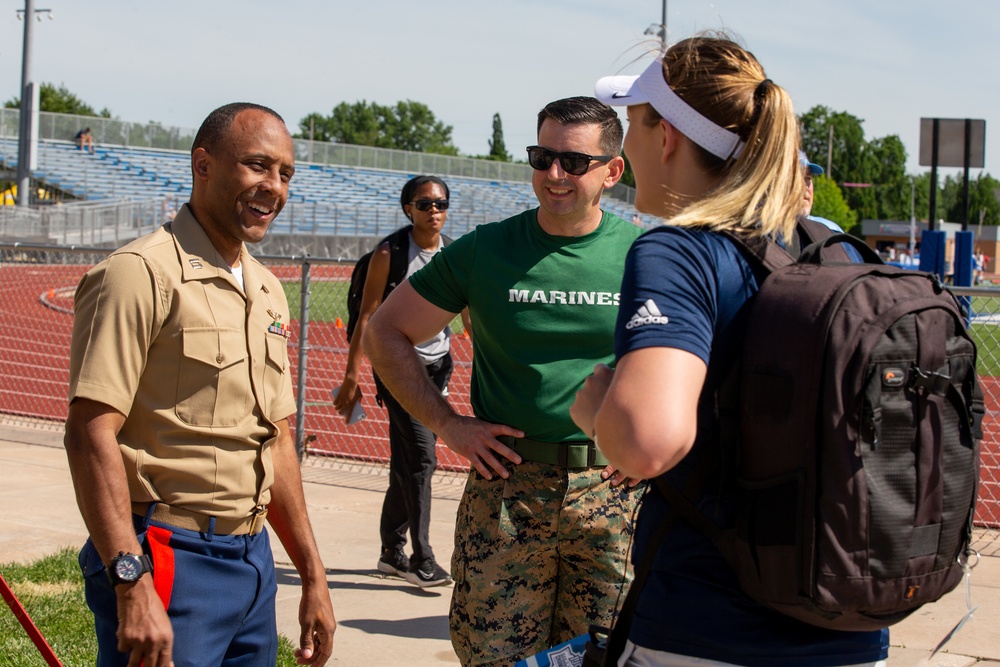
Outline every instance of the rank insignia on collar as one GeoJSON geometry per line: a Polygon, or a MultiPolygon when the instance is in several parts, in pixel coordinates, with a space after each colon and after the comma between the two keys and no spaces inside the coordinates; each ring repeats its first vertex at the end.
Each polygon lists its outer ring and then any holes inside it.
{"type": "Polygon", "coordinates": [[[200,260],[195,258],[191,258],[190,257],[189,262],[193,269],[201,269],[204,267],[203,266],[200,260]]]}

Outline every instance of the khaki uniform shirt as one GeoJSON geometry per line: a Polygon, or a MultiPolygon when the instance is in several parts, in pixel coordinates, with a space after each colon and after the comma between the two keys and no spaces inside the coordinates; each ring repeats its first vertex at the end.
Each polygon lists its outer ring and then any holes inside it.
{"type": "Polygon", "coordinates": [[[289,313],[286,298],[278,280],[243,248],[241,255],[245,294],[187,206],[183,207],[173,222],[113,253],[84,276],[76,291],[71,360],[69,401],[82,397],[103,403],[127,416],[118,438],[133,503],[154,501],[232,520],[249,516],[255,506],[268,503],[274,467],[269,447],[278,432],[275,423],[295,412],[288,361],[287,340],[289,313]]]}

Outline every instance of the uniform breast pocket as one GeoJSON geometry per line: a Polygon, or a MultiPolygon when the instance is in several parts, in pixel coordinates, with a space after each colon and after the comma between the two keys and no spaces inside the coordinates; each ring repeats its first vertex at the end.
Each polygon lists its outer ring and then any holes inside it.
{"type": "Polygon", "coordinates": [[[286,338],[268,333],[266,340],[266,359],[263,377],[263,397],[265,411],[269,412],[281,398],[282,392],[288,381],[286,375],[288,371],[288,355],[286,338]]]}
{"type": "Polygon", "coordinates": [[[177,379],[176,413],[180,420],[194,426],[228,427],[236,425],[248,415],[252,406],[252,393],[244,331],[237,329],[189,328],[182,331],[182,352],[177,379]]]}

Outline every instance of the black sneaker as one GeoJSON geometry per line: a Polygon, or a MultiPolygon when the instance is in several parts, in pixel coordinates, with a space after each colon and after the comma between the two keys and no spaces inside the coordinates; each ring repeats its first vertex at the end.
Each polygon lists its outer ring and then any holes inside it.
{"type": "Polygon", "coordinates": [[[424,561],[419,566],[415,563],[411,562],[409,570],[402,575],[407,581],[422,588],[438,586],[450,585],[453,581],[449,573],[439,566],[433,558],[429,558],[424,561]]]}
{"type": "Polygon", "coordinates": [[[377,570],[385,574],[399,576],[405,578],[410,566],[409,558],[400,550],[384,550],[377,563],[377,570]]]}

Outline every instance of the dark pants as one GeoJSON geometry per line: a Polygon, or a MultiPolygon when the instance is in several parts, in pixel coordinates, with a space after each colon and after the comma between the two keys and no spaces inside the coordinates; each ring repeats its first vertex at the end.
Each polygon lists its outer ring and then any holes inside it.
{"type": "MultiPolygon", "coordinates": [[[[376,376],[375,380],[379,398],[388,412],[390,451],[390,480],[383,504],[380,525],[381,544],[384,550],[403,549],[406,543],[406,532],[410,532],[413,550],[413,560],[418,563],[434,556],[429,541],[429,531],[432,477],[437,465],[436,448],[436,435],[406,412],[376,376]]],[[[429,378],[442,391],[447,387],[453,368],[451,354],[426,367],[429,378]]]]}
{"type": "MultiPolygon", "coordinates": [[[[211,535],[178,528],[133,515],[135,529],[145,552],[151,555],[154,567],[154,584],[166,609],[174,631],[173,662],[178,667],[274,667],[278,647],[275,608],[277,586],[272,553],[267,529],[254,536],[211,535]]],[[[85,594],[88,605],[94,614],[98,646],[97,667],[125,667],[130,656],[117,651],[117,600],[96,550],[89,538],[78,558],[85,578],[85,594]]]]}

